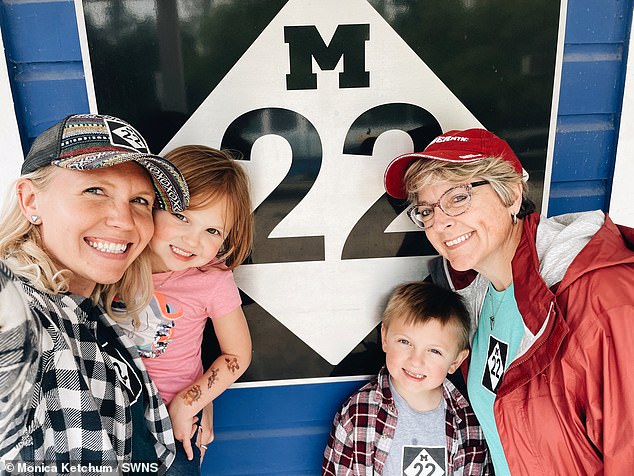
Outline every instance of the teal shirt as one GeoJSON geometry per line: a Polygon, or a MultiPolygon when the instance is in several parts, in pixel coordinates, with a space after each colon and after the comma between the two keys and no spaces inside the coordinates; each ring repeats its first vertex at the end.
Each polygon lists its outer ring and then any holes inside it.
{"type": "Polygon", "coordinates": [[[524,325],[515,300],[513,284],[500,293],[490,284],[489,285],[472,346],[472,353],[469,369],[467,385],[470,402],[480,423],[488,445],[494,466],[496,475],[510,475],[508,464],[502,447],[493,412],[493,406],[497,391],[503,378],[504,373],[517,354],[524,332],[524,325]]]}

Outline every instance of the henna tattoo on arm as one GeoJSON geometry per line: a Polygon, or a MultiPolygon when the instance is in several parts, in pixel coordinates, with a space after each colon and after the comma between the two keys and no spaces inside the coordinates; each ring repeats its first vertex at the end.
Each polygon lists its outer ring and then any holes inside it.
{"type": "Polygon", "coordinates": [[[219,372],[219,369],[213,368],[211,370],[211,374],[208,378],[208,388],[209,390],[216,381],[217,381],[217,377],[219,372]]]}
{"type": "Polygon", "coordinates": [[[225,357],[225,361],[228,369],[234,374],[240,368],[238,363],[238,359],[236,357],[228,358],[230,357],[225,357]]]}
{"type": "Polygon", "coordinates": [[[192,406],[193,402],[194,402],[200,399],[202,393],[199,385],[193,385],[182,397],[185,401],[186,405],[192,406]]]}

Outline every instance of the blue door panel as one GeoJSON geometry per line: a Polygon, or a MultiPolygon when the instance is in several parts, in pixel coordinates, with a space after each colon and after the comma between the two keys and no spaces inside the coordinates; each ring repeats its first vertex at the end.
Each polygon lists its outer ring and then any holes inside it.
{"type": "Polygon", "coordinates": [[[583,181],[599,179],[605,179],[612,174],[612,166],[606,156],[615,154],[616,133],[612,116],[584,116],[583,118],[575,117],[573,122],[564,119],[559,123],[567,125],[565,129],[561,127],[556,138],[552,177],[552,181],[583,181]]]}
{"type": "Polygon", "coordinates": [[[576,182],[559,182],[552,184],[550,192],[550,203],[549,214],[554,215],[582,211],[596,210],[605,208],[605,199],[607,188],[607,180],[596,180],[598,181],[576,182]]]}
{"type": "Polygon", "coordinates": [[[203,466],[203,473],[218,475],[245,474],[258,474],[319,475],[322,457],[334,416],[349,395],[365,384],[367,379],[342,382],[250,388],[232,388],[222,394],[214,403],[214,422],[215,440],[209,447],[203,466]]]}
{"type": "Polygon", "coordinates": [[[62,2],[3,2],[3,34],[19,41],[9,42],[14,46],[10,49],[9,60],[17,63],[40,62],[48,62],[81,61],[81,53],[73,0],[62,2]]]}
{"type": "Polygon", "coordinates": [[[561,115],[599,113],[612,113],[620,110],[620,96],[622,92],[622,46],[609,45],[609,47],[597,49],[576,47],[566,48],[562,73],[565,78],[568,87],[561,90],[559,106],[561,115]],[[573,53],[568,52],[575,49],[573,53]]]}
{"type": "Polygon", "coordinates": [[[40,63],[20,64],[16,66],[14,80],[14,93],[19,99],[19,106],[24,112],[28,111],[30,116],[29,122],[24,124],[25,131],[30,140],[34,139],[38,134],[55,123],[62,117],[71,113],[87,111],[87,101],[82,62],[74,62],[72,63],[40,63]]]}
{"type": "Polygon", "coordinates": [[[567,19],[565,39],[566,43],[598,43],[621,42],[628,34],[632,2],[627,0],[609,0],[605,1],[587,0],[569,0],[567,6],[567,19]]]}

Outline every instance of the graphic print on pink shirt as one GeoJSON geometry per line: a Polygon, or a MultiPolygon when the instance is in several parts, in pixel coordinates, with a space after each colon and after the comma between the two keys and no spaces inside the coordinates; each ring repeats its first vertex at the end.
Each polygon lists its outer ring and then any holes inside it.
{"type": "Polygon", "coordinates": [[[168,297],[161,293],[155,291],[154,296],[148,308],[141,317],[142,323],[141,327],[137,332],[144,335],[143,343],[137,343],[137,347],[140,355],[147,358],[155,358],[164,353],[168,345],[172,341],[174,334],[174,321],[181,317],[184,313],[182,307],[177,307],[168,301],[168,297]],[[150,316],[150,310],[154,315],[150,316]]]}

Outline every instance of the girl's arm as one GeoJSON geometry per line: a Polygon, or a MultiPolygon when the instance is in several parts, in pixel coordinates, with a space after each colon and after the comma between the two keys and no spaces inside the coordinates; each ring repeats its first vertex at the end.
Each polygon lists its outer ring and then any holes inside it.
{"type": "Polygon", "coordinates": [[[221,354],[203,375],[189,386],[180,391],[169,404],[168,408],[174,432],[175,439],[181,440],[190,460],[193,456],[190,444],[193,418],[206,406],[238,379],[248,367],[251,361],[251,338],[243,310],[239,307],[223,316],[212,318],[215,333],[221,349],[221,354]]]}

